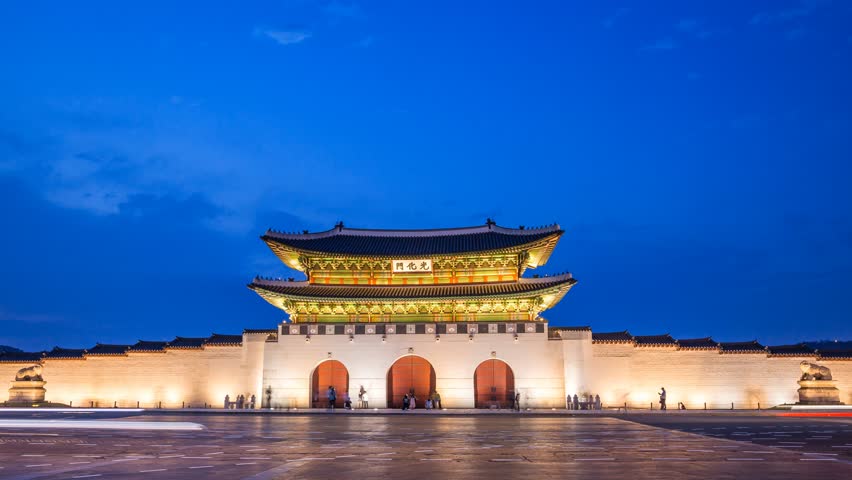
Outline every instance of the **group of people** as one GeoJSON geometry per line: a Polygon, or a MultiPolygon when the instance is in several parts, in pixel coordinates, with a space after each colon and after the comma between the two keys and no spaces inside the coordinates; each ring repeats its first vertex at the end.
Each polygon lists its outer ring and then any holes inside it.
{"type": "MultiPolygon", "coordinates": [[[[581,401],[577,394],[566,396],[567,410],[601,410],[602,406],[600,396],[588,394],[583,396],[585,400],[581,401]]],[[[256,397],[253,393],[248,399],[244,394],[237,395],[236,400],[232,401],[228,393],[224,400],[224,409],[256,409],[256,397]]],[[[442,408],[440,395],[437,391],[433,391],[426,400],[423,406],[428,410],[442,408]]],[[[404,396],[402,410],[413,410],[417,408],[418,400],[413,391],[404,396]]],[[[336,389],[333,385],[329,385],[326,394],[329,409],[334,410],[338,395],[336,389]]],[[[361,384],[358,396],[358,408],[369,408],[369,401],[366,389],[361,384]]],[[[662,387],[659,393],[660,410],[667,410],[666,401],[666,389],[662,387]]],[[[353,408],[349,394],[346,391],[343,395],[343,407],[348,410],[353,408]]],[[[514,410],[520,410],[521,394],[516,393],[512,406],[514,410]]],[[[685,410],[685,404],[678,402],[678,408],[685,410]]]]}
{"type": "Polygon", "coordinates": [[[582,402],[576,393],[572,396],[568,395],[566,399],[567,409],[572,410],[602,410],[602,404],[599,395],[592,396],[591,394],[584,395],[584,399],[582,402]]]}
{"type": "MultiPolygon", "coordinates": [[[[338,397],[337,389],[333,385],[329,385],[326,391],[327,406],[329,410],[334,410],[338,397]]],[[[362,384],[361,384],[358,395],[358,403],[357,408],[369,408],[369,402],[368,393],[362,384]]],[[[344,409],[350,410],[353,409],[352,401],[348,392],[343,392],[342,401],[344,409]]],[[[315,401],[317,400],[315,393],[315,401]]]]}
{"type": "Polygon", "coordinates": [[[256,403],[256,396],[253,394],[247,399],[246,395],[241,394],[237,396],[235,401],[231,401],[231,398],[229,394],[226,394],[224,401],[224,409],[255,409],[256,403]]]}
{"type": "MultiPolygon", "coordinates": [[[[426,399],[424,404],[425,410],[437,409],[441,409],[441,396],[437,391],[433,391],[426,399]]],[[[412,390],[411,392],[403,396],[403,403],[402,410],[414,410],[417,405],[417,398],[412,390]]]]}

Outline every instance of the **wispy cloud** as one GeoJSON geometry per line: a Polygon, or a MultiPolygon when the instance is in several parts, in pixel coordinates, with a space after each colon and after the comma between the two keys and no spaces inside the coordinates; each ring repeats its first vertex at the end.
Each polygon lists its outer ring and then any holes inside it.
{"type": "Polygon", "coordinates": [[[254,31],[254,36],[265,37],[271,39],[282,45],[289,45],[298,44],[308,39],[313,35],[310,32],[301,30],[277,30],[258,27],[254,31]]]}
{"type": "Polygon", "coordinates": [[[609,29],[613,27],[620,19],[629,14],[630,10],[629,8],[618,8],[613,14],[602,21],[603,27],[609,29]]]}
{"type": "Polygon", "coordinates": [[[639,49],[645,51],[663,51],[672,50],[677,48],[677,44],[670,38],[664,38],[652,43],[644,46],[639,49]]]}
{"type": "Polygon", "coordinates": [[[35,313],[27,313],[10,311],[0,308],[0,321],[9,322],[36,323],[57,323],[65,320],[63,317],[51,314],[35,313]]]}
{"type": "MultiPolygon", "coordinates": [[[[339,220],[338,197],[323,205],[314,199],[301,201],[295,199],[310,197],[311,185],[293,182],[283,187],[276,176],[268,174],[269,166],[284,159],[293,175],[307,177],[317,170],[343,169],[345,173],[330,179],[336,191],[356,192],[356,185],[373,182],[361,170],[340,166],[315,154],[281,141],[274,129],[266,130],[260,127],[253,131],[254,140],[269,146],[269,150],[258,153],[249,141],[224,140],[217,126],[207,115],[196,110],[173,117],[170,112],[177,108],[167,96],[155,110],[145,111],[121,102],[104,103],[101,99],[78,99],[71,105],[58,105],[45,108],[38,117],[44,119],[37,130],[55,132],[46,137],[19,134],[17,126],[8,125],[0,117],[0,174],[27,177],[31,188],[53,205],[98,216],[153,217],[177,210],[188,211],[185,223],[192,222],[221,232],[242,234],[254,228],[257,213],[286,200],[295,215],[327,223],[339,220]],[[197,128],[188,130],[180,121],[184,118],[193,118],[197,128]],[[121,121],[126,117],[134,121],[121,121]]],[[[373,201],[380,194],[355,192],[353,203],[373,201]]]]}
{"type": "Polygon", "coordinates": [[[702,22],[698,20],[690,18],[682,18],[674,25],[677,31],[687,35],[692,35],[700,39],[706,39],[712,36],[714,32],[706,28],[702,22]]]}
{"type": "Polygon", "coordinates": [[[326,14],[337,17],[356,18],[362,18],[366,15],[358,4],[352,3],[347,4],[338,2],[332,2],[323,7],[326,14]]]}
{"type": "Polygon", "coordinates": [[[753,25],[761,25],[787,22],[795,19],[809,16],[817,8],[817,2],[813,1],[803,1],[799,6],[775,11],[764,11],[756,13],[748,22],[753,25]]]}

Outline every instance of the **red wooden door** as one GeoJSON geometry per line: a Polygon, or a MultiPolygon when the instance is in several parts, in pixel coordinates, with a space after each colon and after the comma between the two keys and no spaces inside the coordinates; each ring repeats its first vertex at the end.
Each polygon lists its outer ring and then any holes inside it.
{"type": "Polygon", "coordinates": [[[475,408],[490,408],[495,405],[498,408],[511,408],[515,393],[513,372],[510,367],[503,361],[496,359],[483,361],[474,372],[475,394],[475,408]]]}
{"type": "Polygon", "coordinates": [[[387,403],[389,408],[401,408],[403,404],[403,396],[413,393],[417,397],[417,408],[423,408],[428,397],[435,389],[436,378],[434,369],[428,361],[419,356],[409,355],[397,360],[391,367],[387,376],[387,403]]]}
{"type": "Polygon", "coordinates": [[[323,362],[315,368],[312,377],[312,394],[311,401],[314,408],[328,407],[328,386],[334,386],[337,395],[335,405],[342,408],[344,400],[344,394],[348,392],[349,380],[349,376],[348,371],[342,363],[336,360],[328,360],[323,362]]]}

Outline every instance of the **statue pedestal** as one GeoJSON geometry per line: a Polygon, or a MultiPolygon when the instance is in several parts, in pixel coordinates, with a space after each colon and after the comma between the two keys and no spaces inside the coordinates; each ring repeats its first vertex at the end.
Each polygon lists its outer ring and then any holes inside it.
{"type": "Polygon", "coordinates": [[[839,391],[836,386],[836,381],[832,380],[801,380],[797,382],[801,387],[798,389],[799,399],[798,405],[841,405],[839,391]]]}
{"type": "Polygon", "coordinates": [[[11,382],[11,387],[9,390],[9,399],[8,404],[13,405],[31,405],[44,403],[46,391],[44,386],[47,382],[32,380],[30,381],[20,380],[11,382]]]}

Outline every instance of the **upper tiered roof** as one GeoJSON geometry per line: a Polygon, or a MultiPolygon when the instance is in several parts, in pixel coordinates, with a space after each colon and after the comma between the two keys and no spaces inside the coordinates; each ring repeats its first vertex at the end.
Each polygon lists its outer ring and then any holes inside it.
{"type": "Polygon", "coordinates": [[[298,255],[344,256],[349,257],[414,258],[428,256],[469,254],[488,252],[511,252],[530,251],[529,267],[545,264],[560,235],[564,233],[557,224],[542,227],[513,229],[499,226],[490,220],[483,226],[444,229],[402,230],[361,229],[344,227],[342,222],[327,231],[312,233],[286,233],[269,230],[261,237],[278,256],[292,267],[298,268],[298,255]]]}

